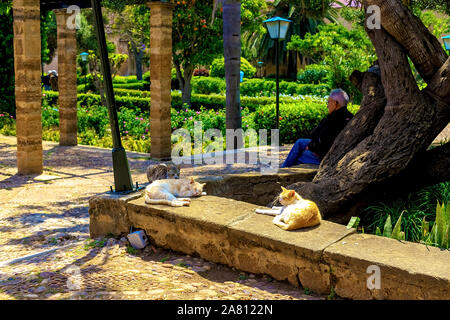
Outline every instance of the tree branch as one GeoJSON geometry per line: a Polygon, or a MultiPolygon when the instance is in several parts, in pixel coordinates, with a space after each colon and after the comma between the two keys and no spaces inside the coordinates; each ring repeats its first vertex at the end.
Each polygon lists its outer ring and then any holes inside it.
{"type": "Polygon", "coordinates": [[[447,55],[439,42],[424,25],[419,18],[413,15],[408,8],[403,5],[400,0],[364,0],[364,5],[366,8],[371,5],[377,5],[381,10],[381,25],[390,35],[394,37],[397,42],[403,46],[416,67],[419,73],[427,83],[444,63],[447,59],[447,55]]]}

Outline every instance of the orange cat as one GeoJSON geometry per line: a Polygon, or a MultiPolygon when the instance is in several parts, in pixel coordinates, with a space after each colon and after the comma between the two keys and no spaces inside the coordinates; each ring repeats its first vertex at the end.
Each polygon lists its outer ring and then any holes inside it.
{"type": "Polygon", "coordinates": [[[189,206],[192,199],[184,197],[188,197],[206,195],[206,193],[202,191],[205,184],[197,183],[192,177],[189,179],[166,179],[154,181],[145,188],[145,202],[148,204],[164,204],[172,206],[189,206]]]}
{"type": "Polygon", "coordinates": [[[314,202],[304,199],[293,190],[288,190],[282,186],[282,191],[279,197],[280,202],[284,207],[281,213],[275,216],[272,222],[284,230],[291,230],[318,225],[321,221],[321,215],[317,206],[314,202]]]}

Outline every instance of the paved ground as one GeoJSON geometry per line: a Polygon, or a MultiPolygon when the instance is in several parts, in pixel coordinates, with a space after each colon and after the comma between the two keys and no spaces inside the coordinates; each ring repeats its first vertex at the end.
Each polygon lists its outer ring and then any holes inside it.
{"type": "MultiPolygon", "coordinates": [[[[152,246],[134,253],[117,239],[89,239],[88,199],[94,195],[108,191],[113,182],[111,150],[84,146],[72,147],[61,147],[51,142],[44,142],[44,176],[17,176],[16,157],[16,138],[0,136],[0,299],[233,299],[326,299],[326,297],[312,294],[305,288],[296,288],[287,283],[278,282],[267,276],[249,274],[204,260],[152,246]],[[45,176],[52,176],[52,180],[45,181],[45,176]]],[[[214,175],[260,170],[258,165],[228,165],[191,166],[185,165],[181,172],[181,176],[214,175]]],[[[128,156],[133,182],[146,183],[145,169],[152,162],[147,155],[129,152],[128,156]]],[[[450,125],[438,137],[435,142],[448,140],[450,136],[450,125]]],[[[280,148],[280,161],[285,158],[291,146],[287,145],[280,148]]]]}
{"type": "MultiPolygon", "coordinates": [[[[231,268],[193,257],[152,246],[138,252],[133,252],[117,239],[89,239],[88,201],[91,196],[107,191],[113,183],[111,150],[83,146],[73,147],[61,147],[51,142],[44,142],[44,177],[16,175],[16,138],[0,136],[0,299],[209,299],[327,299],[310,293],[306,289],[293,287],[289,284],[276,281],[267,276],[247,274],[231,268]],[[41,182],[46,175],[56,179],[41,182]]],[[[256,166],[233,166],[184,167],[181,172],[182,176],[258,170],[256,166]]],[[[128,153],[133,182],[146,183],[145,169],[150,162],[146,154],[128,153]]],[[[284,146],[282,152],[284,157],[290,146],[284,146]]]]}

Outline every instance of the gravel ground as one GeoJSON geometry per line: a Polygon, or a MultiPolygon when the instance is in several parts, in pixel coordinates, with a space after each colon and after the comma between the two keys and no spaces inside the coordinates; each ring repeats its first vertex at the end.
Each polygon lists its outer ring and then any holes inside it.
{"type": "MultiPolygon", "coordinates": [[[[267,276],[250,274],[198,258],[178,253],[151,245],[135,252],[127,247],[125,242],[115,238],[89,239],[89,226],[88,201],[94,195],[108,191],[113,182],[111,150],[85,146],[61,147],[56,143],[43,141],[44,157],[44,176],[17,176],[16,157],[16,137],[0,136],[0,263],[0,299],[170,299],[229,300],[250,299],[300,299],[315,300],[328,298],[311,292],[306,288],[297,288],[285,282],[279,282],[267,276]]],[[[259,171],[259,165],[182,165],[181,177],[259,171]]],[[[133,181],[142,184],[147,182],[145,171],[149,164],[154,163],[147,154],[127,152],[133,181]]],[[[436,138],[435,144],[450,139],[450,125],[436,138]]],[[[292,145],[285,145],[280,148],[279,159],[284,160],[292,145]]]]}

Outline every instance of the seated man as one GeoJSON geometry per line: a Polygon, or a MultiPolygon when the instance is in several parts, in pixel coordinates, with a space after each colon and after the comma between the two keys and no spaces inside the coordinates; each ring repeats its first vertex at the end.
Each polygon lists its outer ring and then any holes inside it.
{"type": "Polygon", "coordinates": [[[337,136],[350,120],[353,116],[347,109],[349,98],[346,92],[340,89],[331,91],[327,105],[329,113],[311,133],[311,139],[298,139],[291,150],[288,156],[281,167],[283,168],[293,166],[304,163],[319,164],[327,152],[328,152],[337,136]]]}

